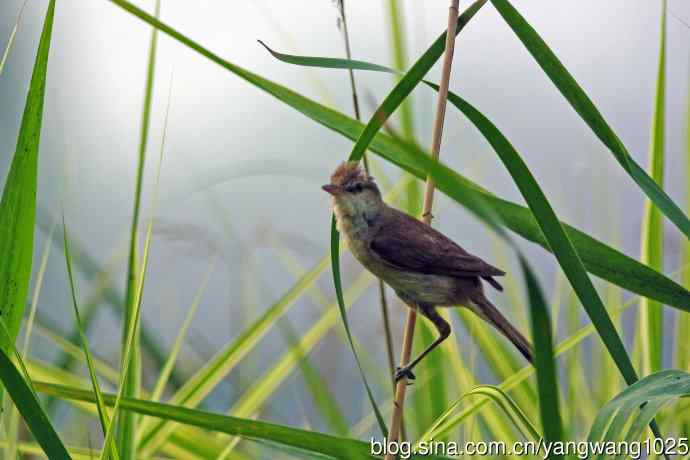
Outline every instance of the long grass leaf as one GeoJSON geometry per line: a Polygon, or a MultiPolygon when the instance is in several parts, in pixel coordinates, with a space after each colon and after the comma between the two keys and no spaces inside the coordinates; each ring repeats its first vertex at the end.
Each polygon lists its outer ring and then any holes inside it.
{"type": "Polygon", "coordinates": [[[481,396],[495,403],[526,439],[534,441],[540,439],[541,435],[516,402],[503,390],[499,387],[490,385],[479,385],[462,395],[442,413],[428,430],[433,431],[439,428],[460,405],[467,398],[475,396],[481,396]]]}
{"type": "MultiPolygon", "coordinates": [[[[0,379],[36,440],[49,458],[57,460],[70,460],[70,456],[42,408],[39,401],[31,388],[24,379],[4,350],[0,349],[0,379]]],[[[5,327],[3,327],[1,336],[8,340],[5,327]]],[[[9,346],[13,349],[11,342],[9,346]]]]}
{"type": "Polygon", "coordinates": [[[493,5],[557,88],[578,114],[613,154],[615,158],[621,166],[665,216],[670,220],[690,239],[690,221],[686,215],[632,157],[622,142],[609,125],[591,100],[558,58],[534,29],[507,0],[491,0],[493,5]]]}
{"type": "MultiPolygon", "coordinates": [[[[559,408],[559,398],[556,374],[556,370],[552,339],[551,325],[543,293],[535,275],[524,257],[519,257],[530,301],[530,313],[532,328],[532,341],[534,349],[534,358],[537,371],[537,378],[539,402],[544,438],[548,442],[555,442],[562,441],[563,432],[559,408]]],[[[562,455],[551,454],[550,458],[562,458],[562,455]]]]}
{"type": "Polygon", "coordinates": [[[287,319],[283,320],[279,326],[282,330],[285,337],[290,348],[288,351],[294,358],[297,362],[307,387],[312,396],[313,400],[327,424],[334,433],[341,436],[347,436],[349,431],[347,420],[344,415],[335,397],[331,391],[327,383],[312,364],[307,351],[302,348],[301,341],[297,333],[287,319]]]}
{"type": "MultiPolygon", "coordinates": [[[[44,277],[51,250],[50,235],[44,243],[41,259],[34,287],[29,314],[26,324],[24,335],[24,339],[21,354],[25,359],[28,356],[35,323],[39,296],[42,290],[44,277]]],[[[15,458],[17,452],[15,443],[19,441],[18,434],[18,413],[15,406],[10,410],[7,434],[8,440],[6,454],[7,458],[15,458]]],[[[50,230],[51,236],[57,226],[55,223],[50,230]]]]}
{"type": "MultiPolygon", "coordinates": [[[[262,440],[293,447],[312,453],[316,453],[336,458],[380,458],[370,454],[370,443],[309,431],[257,420],[245,419],[216,414],[169,404],[157,403],[144,400],[124,398],[121,402],[122,409],[193,426],[216,432],[239,436],[249,439],[262,440]],[[343,456],[345,452],[358,452],[358,457],[343,456]]],[[[92,392],[66,386],[36,382],[36,387],[39,392],[52,395],[64,399],[71,399],[93,403],[94,397],[92,392]]],[[[106,394],[104,398],[108,405],[114,405],[115,396],[106,394]]],[[[432,456],[413,456],[410,458],[427,459],[443,459],[446,457],[432,456]]]]}
{"type": "MultiPolygon", "coordinates": [[[[73,257],[74,268],[78,269],[83,277],[95,285],[93,293],[84,304],[82,314],[85,332],[87,331],[98,310],[101,300],[105,301],[117,316],[122,316],[124,309],[124,300],[122,294],[117,291],[113,279],[114,272],[121,262],[126,259],[127,255],[124,245],[122,251],[117,249],[113,257],[103,267],[99,262],[73,235],[71,246],[73,257]]],[[[155,364],[160,368],[164,365],[167,355],[150,325],[143,321],[140,326],[141,345],[155,364]]],[[[50,227],[49,222],[55,221],[48,211],[39,207],[37,215],[38,228],[45,234],[49,234],[50,227]]],[[[171,384],[177,389],[185,379],[177,369],[173,369],[170,379],[171,384]]],[[[56,233],[53,237],[52,242],[58,249],[63,250],[62,237],[56,233]]],[[[61,363],[60,367],[68,368],[72,361],[63,355],[55,361],[61,363]]],[[[79,332],[75,329],[68,334],[71,342],[79,341],[79,332]]]]}
{"type": "Polygon", "coordinates": [[[37,169],[47,70],[55,7],[55,1],[51,0],[47,8],[18,137],[16,149],[4,187],[0,207],[0,316],[9,333],[9,337],[0,338],[0,349],[7,352],[16,339],[23,318],[32,266],[34,230],[36,207],[37,169]]]}
{"type": "MultiPolygon", "coordinates": [[[[66,224],[63,216],[62,226],[63,230],[64,246],[64,251],[66,264],[71,296],[75,314],[76,324],[80,334],[81,343],[86,361],[91,382],[95,397],[99,420],[104,434],[108,431],[110,425],[110,421],[105,404],[104,405],[102,394],[96,373],[86,334],[84,332],[80,316],[74,279],[71,261],[71,256],[69,248],[69,238],[66,224]]],[[[110,450],[110,455],[113,460],[119,459],[119,455],[115,445],[111,445],[110,450]]]]}
{"type": "MultiPolygon", "coordinates": [[[[650,160],[650,173],[653,180],[662,188],[664,179],[664,160],[665,94],[665,71],[666,61],[665,57],[666,39],[666,0],[662,0],[660,35],[660,42],[654,110],[652,124],[649,156],[650,160]]],[[[640,308],[640,319],[641,333],[640,340],[642,345],[644,373],[654,373],[662,369],[663,347],[664,334],[663,329],[663,313],[662,306],[658,301],[642,298],[640,308]]],[[[664,247],[664,240],[663,217],[658,208],[654,206],[651,201],[646,200],[641,235],[641,262],[659,271],[663,271],[664,247]]]]}
{"type": "Polygon", "coordinates": [[[191,305],[183,321],[178,330],[177,336],[171,348],[169,357],[161,370],[154,386],[150,400],[155,401],[160,400],[178,356],[183,344],[191,323],[200,304],[202,296],[205,291],[210,277],[215,267],[215,258],[210,264],[200,286],[195,294],[191,305]]]}
{"type": "Polygon", "coordinates": [[[670,403],[682,397],[690,396],[690,374],[677,370],[666,370],[647,376],[624,390],[609,402],[600,410],[591,427],[588,440],[593,442],[621,440],[621,435],[625,436],[622,440],[630,441],[639,439],[641,432],[662,406],[670,403]],[[630,416],[634,417],[632,425],[630,425],[630,416]]]}
{"type": "MultiPolygon", "coordinates": [[[[690,293],[672,280],[567,224],[562,224],[581,257],[586,267],[591,273],[635,293],[656,299],[666,304],[690,312],[690,293]]],[[[322,125],[352,140],[356,140],[363,134],[364,126],[352,118],[309,99],[295,92],[225,60],[179,32],[124,0],[110,0],[142,20],[154,26],[186,46],[307,116],[322,125]]],[[[463,176],[451,171],[454,176],[452,188],[438,188],[464,206],[468,206],[463,197],[465,191],[481,193],[507,227],[524,238],[537,244],[550,251],[549,246],[529,209],[512,202],[497,197],[463,176]]],[[[424,173],[410,160],[403,160],[399,145],[389,136],[378,132],[368,147],[371,151],[411,173],[421,180],[425,179],[424,173]]],[[[334,58],[333,67],[343,68],[334,58]]]]}
{"type": "MultiPolygon", "coordinates": [[[[236,339],[231,342],[218,352],[177,391],[169,401],[173,404],[193,407],[201,402],[215,387],[253,348],[275,323],[328,266],[328,258],[324,257],[319,263],[302,277],[297,283],[236,339]]],[[[139,449],[145,452],[157,446],[167,438],[174,428],[164,420],[157,420],[142,423],[146,428],[140,440],[139,449]]]]}
{"type": "MultiPolygon", "coordinates": [[[[126,378],[122,383],[124,389],[123,396],[130,397],[137,397],[139,393],[141,374],[138,327],[132,329],[134,333],[131,350],[132,358],[125,355],[125,350],[128,346],[130,325],[135,321],[136,299],[137,277],[137,237],[144,170],[153,93],[158,30],[153,27],[149,48],[147,68],[147,74],[141,126],[133,210],[131,223],[125,303],[121,352],[122,371],[126,378]],[[125,371],[124,362],[130,362],[129,368],[125,371]]],[[[136,414],[126,413],[118,419],[117,432],[117,444],[124,460],[134,460],[136,456],[136,443],[134,438],[136,430],[136,414]]],[[[156,0],[154,16],[158,17],[160,12],[160,0],[156,0]]]]}

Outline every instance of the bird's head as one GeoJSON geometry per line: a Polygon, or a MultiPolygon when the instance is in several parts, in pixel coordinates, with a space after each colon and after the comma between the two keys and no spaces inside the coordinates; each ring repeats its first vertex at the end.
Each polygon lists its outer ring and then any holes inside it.
{"type": "Polygon", "coordinates": [[[330,183],[323,186],[324,190],[333,196],[334,204],[340,208],[343,212],[349,215],[356,215],[360,214],[368,217],[376,214],[383,205],[381,194],[373,178],[362,171],[357,162],[344,162],[332,173],[330,183]]]}

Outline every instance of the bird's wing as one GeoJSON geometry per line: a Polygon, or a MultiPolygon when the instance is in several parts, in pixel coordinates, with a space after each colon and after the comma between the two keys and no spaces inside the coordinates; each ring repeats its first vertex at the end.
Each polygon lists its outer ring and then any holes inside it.
{"type": "Polygon", "coordinates": [[[373,238],[370,244],[372,251],[387,263],[401,270],[414,271],[432,274],[462,277],[467,276],[489,277],[505,275],[503,271],[468,253],[451,240],[431,227],[406,214],[389,207],[390,214],[386,221],[373,238]]]}

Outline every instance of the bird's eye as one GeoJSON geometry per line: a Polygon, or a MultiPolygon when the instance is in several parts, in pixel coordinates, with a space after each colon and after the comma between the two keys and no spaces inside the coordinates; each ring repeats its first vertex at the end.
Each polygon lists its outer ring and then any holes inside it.
{"type": "Polygon", "coordinates": [[[358,184],[350,185],[345,187],[345,190],[350,193],[358,193],[362,191],[363,189],[363,187],[361,183],[356,183],[358,184]]]}

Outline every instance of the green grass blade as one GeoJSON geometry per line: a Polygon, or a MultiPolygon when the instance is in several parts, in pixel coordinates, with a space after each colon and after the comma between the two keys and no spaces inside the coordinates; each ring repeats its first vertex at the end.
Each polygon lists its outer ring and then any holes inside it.
{"type": "Polygon", "coordinates": [[[150,399],[153,401],[159,401],[164,391],[179,354],[192,321],[199,306],[210,277],[215,267],[215,258],[210,264],[204,277],[194,297],[191,305],[179,329],[168,358],[162,369],[156,381],[150,399]]]}
{"type": "Polygon", "coordinates": [[[621,166],[665,216],[670,220],[690,239],[690,221],[684,213],[646,172],[633,159],[621,141],[598,110],[592,101],[557,57],[539,35],[511,4],[508,0],[491,0],[493,5],[557,88],[575,110],[596,135],[610,150],[621,166]]]}
{"type": "MultiPolygon", "coordinates": [[[[303,450],[309,453],[316,453],[336,458],[343,458],[344,452],[357,452],[359,456],[346,458],[379,458],[369,454],[369,443],[275,424],[256,420],[246,419],[211,413],[174,405],[159,403],[136,399],[124,398],[120,401],[123,409],[141,414],[198,427],[203,429],[242,437],[255,440],[263,440],[303,450]]],[[[92,392],[65,386],[35,382],[38,391],[64,399],[71,399],[93,403],[94,397],[92,392]]],[[[103,395],[107,405],[114,405],[115,395],[103,395]]],[[[440,459],[445,457],[431,456],[415,456],[411,458],[440,459]]]]}
{"type": "MultiPolygon", "coordinates": [[[[338,316],[338,310],[337,305],[332,304],[327,307],[326,312],[297,342],[297,343],[284,353],[276,363],[262,375],[252,387],[235,402],[230,412],[232,416],[243,417],[248,417],[257,411],[260,407],[299,362],[300,354],[308,353],[336,324],[338,316]]],[[[372,283],[373,279],[367,272],[362,272],[347,290],[346,297],[351,303],[363,294],[372,283]]]]}
{"type": "MultiPolygon", "coordinates": [[[[136,301],[137,275],[137,237],[144,170],[153,93],[158,30],[153,27],[149,49],[147,71],[141,128],[133,212],[130,234],[130,242],[127,273],[127,279],[121,352],[122,371],[126,378],[122,383],[124,387],[123,396],[128,397],[137,397],[140,391],[141,369],[138,327],[129,328],[134,321],[137,308],[136,301]],[[125,351],[128,347],[129,339],[128,335],[130,328],[134,333],[132,338],[131,357],[125,355],[125,351]],[[125,372],[124,363],[129,362],[129,367],[125,372]]],[[[134,460],[136,456],[136,443],[134,438],[136,430],[136,414],[129,412],[124,414],[118,419],[117,432],[117,444],[124,460],[134,460]]],[[[160,0],[156,0],[154,16],[158,17],[160,12],[160,0]]]]}
{"type": "Polygon", "coordinates": [[[604,406],[599,412],[593,423],[588,437],[588,441],[616,440],[627,429],[626,438],[638,438],[644,428],[662,406],[670,403],[681,397],[686,397],[690,395],[690,374],[677,370],[666,370],[648,376],[628,387],[604,406]],[[628,414],[636,417],[634,423],[628,428],[629,418],[628,414]],[[618,418],[619,413],[626,415],[618,418]],[[652,409],[647,411],[647,405],[652,409]]]}
{"type": "Polygon", "coordinates": [[[311,394],[314,402],[328,425],[333,432],[341,436],[347,436],[349,430],[347,421],[335,397],[329,387],[327,383],[312,364],[307,353],[309,352],[303,349],[298,335],[288,320],[284,320],[279,324],[290,348],[287,352],[293,355],[297,361],[308,390],[311,394]]]}
{"type": "MultiPolygon", "coordinates": [[[[520,261],[530,302],[530,313],[532,328],[532,340],[537,378],[539,402],[544,438],[548,442],[563,441],[562,423],[559,408],[559,397],[556,373],[556,369],[552,339],[551,324],[544,296],[536,277],[526,259],[520,254],[520,261]]],[[[554,455],[549,458],[562,458],[562,455],[554,455]]]]}
{"type": "MultiPolygon", "coordinates": [[[[662,0],[660,35],[660,46],[653,120],[652,124],[650,148],[650,171],[652,179],[662,188],[664,179],[664,160],[665,92],[665,69],[666,61],[665,57],[666,39],[666,0],[662,0]]],[[[663,312],[661,303],[657,301],[643,298],[640,307],[640,322],[643,364],[643,370],[644,374],[657,372],[662,369],[663,345],[664,336],[663,327],[663,312]]],[[[641,235],[641,262],[659,271],[663,271],[664,247],[664,240],[663,217],[658,208],[654,206],[650,201],[646,199],[641,235]]]]}
{"type": "MultiPolygon", "coordinates": [[[[51,250],[51,243],[50,239],[57,225],[53,225],[50,231],[50,235],[44,243],[41,259],[34,287],[29,315],[26,324],[24,335],[24,340],[21,353],[24,358],[28,357],[35,322],[39,297],[42,289],[44,277],[51,250]]],[[[16,458],[16,447],[19,440],[18,433],[18,413],[14,405],[10,410],[7,434],[9,441],[7,444],[6,455],[7,458],[16,458]]]]}
{"type": "MultiPolygon", "coordinates": [[[[80,338],[89,373],[90,378],[95,397],[99,420],[104,434],[108,431],[110,425],[110,421],[105,404],[104,405],[102,394],[95,369],[87,338],[82,326],[79,310],[69,248],[69,240],[66,223],[63,216],[62,226],[63,228],[64,250],[66,265],[70,288],[71,295],[77,327],[80,333],[80,338]]],[[[110,452],[112,460],[119,460],[119,455],[115,445],[111,445],[110,452]]]]}
{"type": "MultiPolygon", "coordinates": [[[[232,341],[215,355],[180,388],[170,400],[172,404],[193,407],[201,402],[230,371],[235,368],[241,359],[245,357],[276,322],[302,294],[318,277],[328,266],[328,258],[324,257],[319,263],[302,277],[297,283],[236,339],[232,341]]],[[[146,427],[144,433],[140,439],[139,449],[145,452],[159,446],[175,428],[163,420],[156,420],[142,423],[142,431],[146,427]]]]}
{"type": "Polygon", "coordinates": [[[433,431],[439,428],[457,409],[467,398],[472,397],[481,396],[495,403],[526,439],[534,441],[541,439],[541,435],[534,425],[521,409],[517,403],[503,390],[499,387],[490,385],[479,385],[462,395],[442,413],[428,431],[433,431]]]}
{"type": "MultiPolygon", "coordinates": [[[[73,238],[71,242],[71,249],[73,256],[74,268],[78,269],[85,279],[95,284],[94,293],[84,305],[82,315],[85,331],[87,331],[101,301],[101,297],[117,316],[122,316],[124,301],[121,293],[117,291],[112,280],[114,272],[121,261],[126,258],[126,247],[120,255],[119,249],[111,260],[104,268],[98,261],[77,239],[73,238]]],[[[167,355],[149,324],[142,321],[140,328],[141,342],[142,346],[153,361],[160,369],[164,365],[167,355]]],[[[53,219],[46,210],[39,207],[37,217],[38,226],[45,234],[49,234],[49,224],[53,219]]],[[[177,369],[173,369],[170,379],[171,384],[178,389],[185,380],[177,369]]],[[[59,234],[53,234],[53,243],[58,249],[63,250],[62,239],[59,234]]],[[[56,362],[61,363],[61,367],[68,368],[72,361],[63,355],[56,362]]],[[[71,342],[77,342],[79,338],[79,332],[75,329],[69,335],[71,342]]]]}
{"type": "Polygon", "coordinates": [[[47,9],[20,128],[16,149],[4,187],[0,207],[0,300],[0,315],[10,335],[0,339],[0,349],[8,351],[16,339],[24,313],[32,267],[34,230],[36,207],[37,169],[46,79],[55,7],[55,1],[51,0],[47,9]]]}
{"type": "MultiPolygon", "coordinates": [[[[70,460],[70,456],[42,408],[39,401],[31,388],[24,379],[4,350],[0,349],[0,379],[36,440],[49,458],[57,460],[70,460]]],[[[5,340],[9,340],[4,326],[1,335],[5,340]]],[[[9,347],[14,348],[11,342],[9,347]]]]}
{"type": "MultiPolygon", "coordinates": [[[[567,224],[562,224],[582,259],[587,269],[593,274],[637,294],[656,299],[668,305],[690,312],[690,293],[672,280],[567,224]]],[[[110,0],[142,20],[154,26],[186,46],[295,109],[320,124],[352,140],[356,140],[363,134],[364,126],[352,118],[309,99],[295,92],[225,60],[177,31],[123,0],[110,0]]],[[[468,179],[448,169],[453,176],[453,187],[440,190],[464,206],[469,206],[464,198],[464,191],[480,193],[500,217],[502,222],[510,229],[526,239],[536,243],[550,251],[549,246],[529,209],[493,195],[468,179]]],[[[422,181],[426,177],[412,159],[403,160],[405,154],[391,137],[379,132],[374,136],[369,149],[388,161],[406,170],[422,181]]]]}
{"type": "Polygon", "coordinates": [[[12,49],[23,13],[28,0],[24,0],[17,15],[17,18],[8,38],[7,44],[0,60],[0,77],[2,74],[11,50],[12,49]]]}
{"type": "Polygon", "coordinates": [[[337,300],[339,309],[349,346],[355,359],[363,383],[383,437],[386,437],[388,432],[387,427],[376,402],[366,377],[353,341],[346,313],[346,307],[342,289],[339,259],[340,259],[340,249],[338,231],[337,232],[335,217],[331,218],[331,244],[330,248],[331,254],[331,265],[337,300]]]}
{"type": "Polygon", "coordinates": [[[637,380],[637,375],[623,344],[605,308],[588,275],[576,250],[543,192],[520,156],[510,143],[491,122],[477,110],[464,100],[449,95],[449,101],[464,113],[480,131],[498,154],[532,211],[538,224],[554,254],[609,351],[627,382],[632,383],[637,380]]]}

